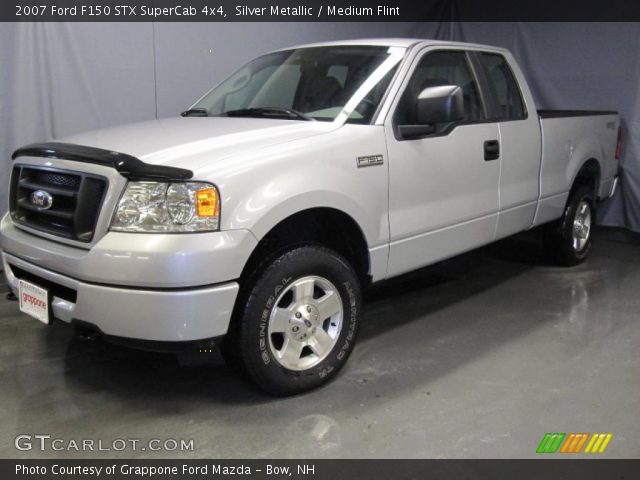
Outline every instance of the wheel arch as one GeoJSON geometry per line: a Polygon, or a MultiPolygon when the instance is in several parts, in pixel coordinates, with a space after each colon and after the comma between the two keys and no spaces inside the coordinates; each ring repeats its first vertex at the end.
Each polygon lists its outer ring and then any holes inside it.
{"type": "Polygon", "coordinates": [[[314,243],[323,245],[334,250],[347,259],[356,272],[362,284],[370,283],[371,260],[369,252],[369,243],[363,229],[353,216],[343,210],[333,207],[323,206],[300,209],[280,218],[271,228],[260,230],[261,235],[256,235],[258,243],[249,257],[240,276],[241,284],[246,281],[265,259],[280,251],[305,243],[314,243]]]}
{"type": "Polygon", "coordinates": [[[571,193],[584,184],[592,189],[594,196],[594,200],[597,200],[602,172],[599,160],[596,157],[592,156],[584,161],[582,163],[575,175],[571,184],[571,193]]]}

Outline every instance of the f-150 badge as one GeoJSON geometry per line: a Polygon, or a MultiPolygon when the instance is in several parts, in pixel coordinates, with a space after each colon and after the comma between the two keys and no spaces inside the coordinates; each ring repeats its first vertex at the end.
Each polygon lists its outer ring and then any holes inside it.
{"type": "Polygon", "coordinates": [[[379,165],[383,165],[383,155],[369,155],[365,156],[357,157],[357,168],[379,165]]]}

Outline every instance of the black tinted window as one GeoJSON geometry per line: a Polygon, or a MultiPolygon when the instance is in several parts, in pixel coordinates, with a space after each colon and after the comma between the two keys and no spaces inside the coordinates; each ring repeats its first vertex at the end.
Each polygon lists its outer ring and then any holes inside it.
{"type": "Polygon", "coordinates": [[[427,54],[420,62],[413,74],[398,106],[397,119],[398,124],[417,125],[416,112],[417,98],[420,92],[426,88],[435,86],[452,85],[458,86],[463,90],[465,115],[463,121],[476,121],[484,119],[484,114],[478,88],[469,66],[464,52],[448,51],[440,51],[427,54]]]}
{"type": "Polygon", "coordinates": [[[485,70],[494,89],[498,104],[500,120],[514,120],[526,118],[526,112],[521,94],[516,80],[506,60],[500,55],[496,54],[482,53],[480,56],[481,62],[485,70]]]}

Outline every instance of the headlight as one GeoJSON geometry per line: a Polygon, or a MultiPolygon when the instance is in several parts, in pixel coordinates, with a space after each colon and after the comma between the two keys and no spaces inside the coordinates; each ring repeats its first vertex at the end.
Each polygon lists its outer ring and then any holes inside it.
{"type": "Polygon", "coordinates": [[[132,232],[154,232],[163,233],[212,231],[218,229],[220,207],[219,194],[215,186],[207,183],[195,182],[172,183],[150,182],[129,182],[124,193],[119,202],[110,227],[111,231],[132,232]]]}

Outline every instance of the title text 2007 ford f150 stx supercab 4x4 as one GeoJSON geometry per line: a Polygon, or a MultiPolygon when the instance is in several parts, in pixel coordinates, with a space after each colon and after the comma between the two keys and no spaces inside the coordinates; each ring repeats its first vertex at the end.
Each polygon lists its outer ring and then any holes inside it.
{"type": "Polygon", "coordinates": [[[403,38],[322,43],[272,52],[251,61],[177,117],[99,130],[52,142],[26,145],[13,154],[9,212],[1,223],[2,258],[8,283],[19,298],[21,310],[47,323],[61,319],[116,341],[143,342],[146,347],[221,345],[225,358],[263,389],[278,396],[296,393],[324,384],[340,370],[354,347],[362,310],[361,289],[368,284],[393,277],[542,224],[557,261],[570,266],[581,262],[589,253],[596,201],[611,196],[616,187],[620,151],[619,118],[615,112],[537,111],[524,76],[508,50],[479,45],[403,38]]]}

